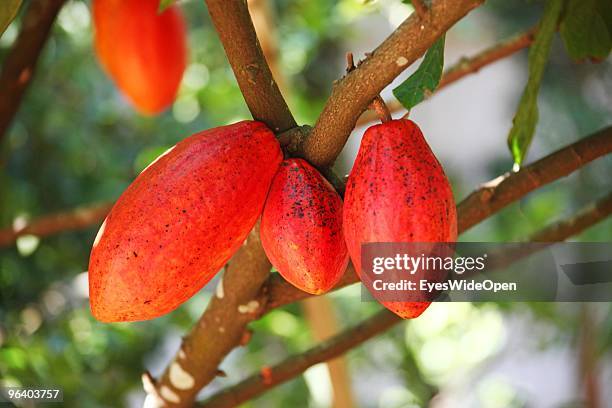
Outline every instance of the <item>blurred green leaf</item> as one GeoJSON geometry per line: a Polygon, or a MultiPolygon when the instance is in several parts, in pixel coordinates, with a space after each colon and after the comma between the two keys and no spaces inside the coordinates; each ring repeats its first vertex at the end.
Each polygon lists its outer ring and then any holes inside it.
{"type": "Polygon", "coordinates": [[[444,63],[444,52],[445,36],[440,37],[427,52],[418,69],[408,78],[401,84],[392,91],[395,96],[405,108],[409,110],[425,99],[430,94],[435,90],[438,85],[442,75],[444,63]]]}
{"type": "Polygon", "coordinates": [[[133,167],[136,174],[141,172],[149,165],[168,150],[172,146],[165,145],[161,146],[155,146],[147,147],[140,151],[136,157],[134,161],[133,167]]]}
{"type": "Polygon", "coordinates": [[[10,367],[22,370],[26,368],[28,364],[28,354],[23,350],[19,348],[15,347],[8,347],[0,350],[0,360],[9,367],[10,367]]]}
{"type": "Polygon", "coordinates": [[[563,0],[548,0],[535,41],[529,51],[528,61],[529,65],[529,76],[528,81],[520,101],[518,109],[513,120],[513,125],[508,137],[508,142],[515,164],[520,165],[524,159],[533,137],[538,120],[538,114],[537,99],[541,82],[550,51],[552,41],[562,9],[563,0]]]}
{"type": "Polygon", "coordinates": [[[160,14],[164,12],[167,8],[173,5],[175,0],[160,0],[158,8],[158,13],[160,14]]]}
{"type": "Polygon", "coordinates": [[[0,36],[2,35],[8,26],[15,17],[21,5],[22,0],[2,0],[0,3],[0,36]]]}
{"type": "Polygon", "coordinates": [[[566,48],[571,57],[576,60],[582,60],[588,58],[604,59],[609,55],[612,45],[612,40],[611,35],[606,24],[604,13],[605,2],[610,0],[569,0],[564,19],[561,23],[560,28],[560,32],[566,48]]]}

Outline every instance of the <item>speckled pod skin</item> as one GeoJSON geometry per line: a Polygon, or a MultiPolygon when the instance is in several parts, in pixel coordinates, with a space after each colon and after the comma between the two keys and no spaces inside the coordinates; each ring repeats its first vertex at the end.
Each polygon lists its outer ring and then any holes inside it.
{"type": "MultiPolygon", "coordinates": [[[[426,142],[421,131],[413,121],[403,119],[372,126],[364,134],[356,160],[348,180],[345,195],[343,228],[348,249],[357,272],[361,275],[361,244],[368,242],[455,242],[457,235],[456,209],[451,188],[442,168],[426,142]]],[[[428,306],[430,302],[413,302],[387,301],[382,304],[404,319],[418,317],[428,306]]]]}
{"type": "Polygon", "coordinates": [[[91,309],[94,317],[103,322],[131,321],[151,319],[172,311],[203,287],[223,266],[242,244],[261,213],[270,184],[282,160],[282,153],[274,134],[260,122],[246,121],[201,132],[183,140],[144,170],[118,199],[99,231],[92,249],[89,266],[89,285],[91,309]]]}
{"type": "Polygon", "coordinates": [[[173,102],[185,69],[187,56],[185,23],[178,7],[173,5],[158,14],[159,0],[93,0],[93,17],[95,32],[95,49],[99,60],[109,75],[138,111],[147,115],[154,115],[164,110],[173,102]]]}
{"type": "Polygon", "coordinates": [[[345,271],[348,261],[348,254],[342,231],[342,200],[338,194],[316,169],[302,159],[291,159],[283,161],[273,181],[264,208],[260,229],[261,242],[270,261],[284,278],[299,289],[312,294],[320,294],[330,290],[339,280],[345,271]]]}

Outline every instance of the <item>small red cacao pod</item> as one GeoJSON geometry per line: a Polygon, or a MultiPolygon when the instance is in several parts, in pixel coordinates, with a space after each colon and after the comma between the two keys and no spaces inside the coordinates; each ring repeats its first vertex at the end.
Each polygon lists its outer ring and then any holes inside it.
{"type": "Polygon", "coordinates": [[[286,280],[301,290],[313,294],[319,294],[329,291],[342,277],[348,262],[348,254],[342,231],[342,200],[335,190],[316,169],[302,159],[290,159],[283,162],[273,180],[264,208],[260,229],[261,242],[266,253],[271,262],[286,280]]]}
{"type": "Polygon", "coordinates": [[[93,0],[93,11],[95,34],[95,50],[100,62],[119,88],[127,97],[138,111],[144,114],[153,115],[162,111],[173,102],[185,69],[187,52],[185,23],[178,7],[173,5],[158,14],[159,0],[93,0]]]}
{"type": "Polygon", "coordinates": [[[198,133],[180,142],[143,171],[118,199],[99,231],[90,256],[89,275],[90,304],[94,317],[103,322],[143,320],[151,319],[172,311],[203,287],[223,266],[238,249],[260,216],[271,181],[282,159],[280,147],[273,133],[261,122],[246,121],[198,133]]]}
{"type": "MultiPolygon", "coordinates": [[[[431,150],[418,126],[410,120],[402,119],[379,124],[368,128],[364,134],[356,160],[348,179],[345,195],[343,227],[348,249],[357,273],[361,276],[361,245],[370,242],[455,242],[457,235],[456,209],[451,187],[442,167],[431,150]]],[[[404,319],[417,317],[428,307],[429,302],[384,301],[383,305],[404,319]]]]}

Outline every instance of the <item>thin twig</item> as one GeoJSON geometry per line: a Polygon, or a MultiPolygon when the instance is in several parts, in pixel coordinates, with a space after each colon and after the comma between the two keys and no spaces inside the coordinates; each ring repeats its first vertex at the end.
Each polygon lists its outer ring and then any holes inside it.
{"type": "Polygon", "coordinates": [[[31,81],[40,54],[46,42],[56,17],[66,0],[47,0],[43,1],[31,1],[21,23],[21,29],[11,49],[3,62],[0,74],[0,140],[2,139],[19,108],[24,93],[31,81]]]}
{"type": "Polygon", "coordinates": [[[534,242],[555,242],[559,236],[563,236],[567,237],[575,235],[579,232],[585,230],[608,216],[612,213],[612,191],[599,200],[584,207],[574,215],[544,228],[536,232],[531,235],[529,241],[534,242]]]}
{"type": "MultiPolygon", "coordinates": [[[[403,320],[387,310],[383,310],[359,324],[344,331],[324,342],[300,354],[292,356],[272,367],[266,367],[266,374],[265,378],[259,373],[251,376],[235,385],[228,388],[214,395],[202,403],[201,407],[233,407],[264,393],[271,388],[287,381],[299,375],[311,366],[334,358],[358,346],[368,340],[386,331],[403,320]]],[[[549,226],[531,236],[537,238],[546,237],[548,242],[560,242],[580,233],[589,227],[606,218],[612,210],[612,193],[603,199],[586,207],[567,219],[549,226]]]]}
{"type": "Polygon", "coordinates": [[[373,110],[382,123],[388,122],[392,120],[392,117],[389,109],[381,96],[377,95],[368,107],[368,109],[373,110]]]}
{"type": "Polygon", "coordinates": [[[30,221],[16,222],[14,226],[0,230],[0,247],[11,245],[16,241],[18,237],[25,235],[35,235],[39,237],[43,237],[66,231],[82,230],[90,227],[91,225],[100,224],[112,207],[112,203],[101,203],[90,206],[78,208],[63,212],[47,215],[30,221]]]}
{"type": "Polygon", "coordinates": [[[346,55],[346,73],[349,73],[355,69],[356,67],[354,63],[354,56],[352,52],[347,52],[346,55]]]}
{"type": "MultiPolygon", "coordinates": [[[[484,67],[514,54],[520,50],[529,47],[533,42],[537,28],[535,27],[527,31],[500,42],[471,57],[463,58],[445,71],[436,90],[432,95],[436,94],[442,89],[464,77],[478,72],[484,67]]],[[[367,110],[358,120],[357,126],[372,122],[376,120],[378,116],[367,110]]],[[[387,102],[387,106],[391,112],[396,112],[405,108],[395,99],[387,102]]]]}
{"type": "Polygon", "coordinates": [[[612,152],[612,125],[599,131],[551,154],[526,167],[515,173],[508,173],[484,184],[461,202],[458,207],[458,230],[464,231],[503,208],[513,201],[542,186],[567,175],[597,158],[612,152]]]}
{"type": "Polygon", "coordinates": [[[443,88],[470,74],[476,73],[483,67],[512,55],[522,49],[529,47],[533,42],[537,31],[537,27],[533,27],[525,32],[514,36],[490,47],[470,58],[461,60],[450,68],[446,70],[438,86],[438,90],[443,88]]]}
{"type": "Polygon", "coordinates": [[[401,319],[387,310],[382,310],[363,322],[325,341],[301,354],[292,356],[272,367],[263,367],[260,372],[229,388],[213,396],[200,406],[218,408],[235,407],[277,385],[289,380],[302,373],[308,368],[318,363],[330,360],[338,356],[397,324],[401,319]]]}

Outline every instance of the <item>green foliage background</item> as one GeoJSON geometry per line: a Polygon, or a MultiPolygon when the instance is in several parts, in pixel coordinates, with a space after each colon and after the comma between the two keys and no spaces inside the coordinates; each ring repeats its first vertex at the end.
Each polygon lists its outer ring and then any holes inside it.
{"type": "MultiPolygon", "coordinates": [[[[230,123],[249,116],[202,1],[180,2],[189,23],[190,65],[173,109],[156,118],[144,118],[134,113],[101,70],[92,51],[89,6],[87,1],[71,0],[63,10],[39,63],[36,77],[13,124],[0,149],[0,226],[10,226],[17,217],[32,217],[85,204],[115,199],[145,165],[169,146],[199,130],[230,123]]],[[[82,289],[89,251],[97,226],[84,231],[60,234],[39,241],[33,236],[10,248],[0,248],[0,381],[9,384],[63,386],[66,406],[113,407],[124,406],[141,394],[140,376],[144,368],[161,368],[182,334],[188,330],[204,308],[211,293],[207,287],[178,310],[154,321],[129,324],[101,324],[92,319],[82,289]]],[[[579,324],[579,305],[528,304],[508,305],[437,305],[430,320],[422,319],[401,326],[349,354],[351,372],[393,378],[399,391],[394,401],[364,401],[364,406],[400,406],[423,405],[458,369],[473,368],[498,351],[504,339],[503,315],[520,314],[552,329],[553,335],[545,338],[542,348],[573,344],[579,324]],[[471,351],[461,350],[459,338],[469,335],[480,339],[471,351]],[[449,364],[441,350],[454,350],[458,356],[449,364]]],[[[353,34],[352,20],[379,7],[380,3],[348,0],[274,0],[273,8],[278,24],[280,64],[291,89],[290,104],[300,123],[313,123],[341,67],[336,65],[344,51],[342,39],[353,34]]],[[[525,236],[528,232],[568,214],[607,190],[612,167],[609,157],[507,209],[493,219],[470,231],[463,239],[508,241],[525,236]]],[[[551,150],[570,142],[541,129],[554,129],[569,121],[584,135],[609,123],[609,113],[579,89],[591,75],[603,76],[610,84],[610,60],[598,65],[572,63],[557,40],[539,95],[548,104],[535,135],[551,150]]],[[[282,356],[303,350],[314,343],[298,304],[273,312],[254,324],[255,336],[247,348],[235,352],[223,366],[229,377],[214,381],[213,389],[225,386],[282,356]]],[[[490,0],[485,7],[498,24],[499,39],[539,20],[542,2],[490,0]]],[[[268,393],[248,406],[318,406],[315,377],[304,376],[268,393]]],[[[379,308],[375,304],[358,302],[359,288],[352,287],[331,295],[343,325],[359,321],[379,308]]],[[[609,220],[584,233],[577,239],[609,241],[612,237],[612,224],[609,220]]],[[[610,355],[612,319],[608,318],[598,337],[601,357],[610,355]]],[[[0,62],[5,56],[20,24],[19,16],[0,40],[0,62]]],[[[482,157],[489,163],[491,179],[510,168],[510,156],[504,160],[482,157]]],[[[462,197],[473,188],[451,173],[457,197],[462,197]]],[[[522,406],[525,397],[515,390],[505,394],[509,406],[522,406]]],[[[494,42],[493,38],[483,40],[483,48],[494,42]]],[[[469,23],[460,28],[469,35],[469,23]]]]}

